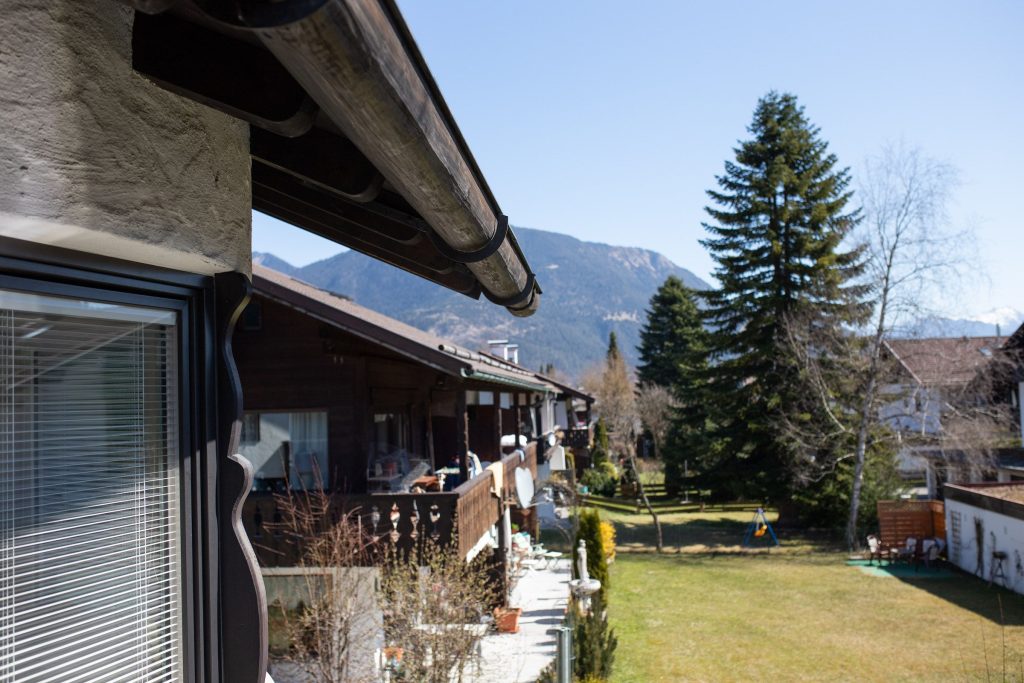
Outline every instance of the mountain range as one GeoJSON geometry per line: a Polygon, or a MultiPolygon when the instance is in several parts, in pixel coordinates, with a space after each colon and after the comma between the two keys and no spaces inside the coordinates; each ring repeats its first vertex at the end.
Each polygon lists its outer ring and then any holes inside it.
{"type": "Polygon", "coordinates": [[[530,318],[517,318],[485,300],[475,301],[354,251],[347,251],[303,267],[296,267],[272,254],[253,252],[254,261],[322,288],[352,298],[355,302],[473,349],[486,349],[487,340],[501,338],[519,345],[519,363],[534,370],[551,362],[560,372],[574,379],[604,357],[610,331],[615,331],[627,362],[636,364],[639,334],[651,296],[669,275],[675,275],[691,288],[706,289],[710,285],[655,251],[582,241],[567,235],[534,229],[515,227],[516,236],[544,291],[539,311],[530,318]]]}
{"type": "MultiPolygon", "coordinates": [[[[485,300],[475,301],[355,251],[347,251],[299,268],[270,253],[253,252],[253,261],[327,290],[347,296],[362,305],[473,349],[485,349],[489,339],[505,339],[519,345],[519,360],[524,366],[537,369],[549,363],[572,379],[603,359],[610,332],[614,330],[628,363],[636,364],[639,335],[651,296],[669,275],[675,275],[693,289],[707,289],[710,285],[657,252],[639,248],[605,245],[547,231],[517,227],[515,233],[544,291],[539,311],[530,318],[517,318],[485,300]]],[[[896,336],[943,337],[1009,335],[1024,322],[1024,313],[1014,308],[1001,308],[970,318],[929,317],[896,332],[896,336]]]]}

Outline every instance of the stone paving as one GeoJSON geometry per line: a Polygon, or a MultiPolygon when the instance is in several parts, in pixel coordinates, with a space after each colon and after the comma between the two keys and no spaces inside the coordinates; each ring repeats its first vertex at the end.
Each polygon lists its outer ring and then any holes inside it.
{"type": "Polygon", "coordinates": [[[551,569],[529,569],[519,580],[513,592],[511,604],[523,608],[519,623],[519,632],[514,634],[492,634],[485,637],[482,643],[483,664],[479,673],[469,677],[470,683],[533,683],[542,669],[554,660],[556,651],[555,636],[550,632],[562,623],[569,596],[568,582],[571,577],[569,560],[561,559],[551,569]]]}

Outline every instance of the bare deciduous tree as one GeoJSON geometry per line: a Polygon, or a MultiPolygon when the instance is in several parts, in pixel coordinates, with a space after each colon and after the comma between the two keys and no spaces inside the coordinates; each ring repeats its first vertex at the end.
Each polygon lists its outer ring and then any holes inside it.
{"type": "MultiPolygon", "coordinates": [[[[662,448],[672,423],[673,413],[676,403],[672,392],[662,385],[645,384],[640,386],[636,399],[636,405],[641,420],[651,434],[656,459],[661,458],[662,448]]],[[[635,475],[639,498],[652,518],[656,533],[656,548],[659,553],[663,551],[663,537],[660,521],[647,495],[635,456],[631,452],[630,461],[635,475]]]]}
{"type": "Polygon", "coordinates": [[[469,563],[460,557],[454,544],[443,546],[428,539],[421,544],[416,560],[397,551],[388,552],[381,569],[380,602],[384,615],[385,638],[389,647],[400,654],[401,679],[423,683],[460,683],[472,668],[479,665],[479,644],[484,634],[481,621],[495,597],[482,559],[469,563]]]}
{"type": "Polygon", "coordinates": [[[868,436],[878,417],[879,390],[884,368],[882,357],[883,342],[895,327],[922,318],[938,287],[949,289],[960,277],[966,257],[964,249],[968,242],[966,232],[949,230],[947,206],[958,175],[951,166],[923,155],[920,150],[899,145],[886,147],[879,156],[867,160],[861,174],[859,192],[864,217],[859,237],[867,250],[867,273],[874,290],[875,305],[874,318],[866,352],[867,356],[863,386],[856,424],[855,462],[845,540],[851,549],[858,547],[857,526],[868,436]]]}
{"type": "Polygon", "coordinates": [[[365,567],[368,547],[366,538],[353,515],[344,514],[334,521],[330,494],[318,489],[278,497],[278,506],[282,513],[281,530],[296,540],[299,546],[298,565],[301,571],[300,604],[293,610],[282,604],[283,621],[290,647],[288,658],[292,665],[311,679],[328,683],[355,683],[372,680],[372,652],[366,650],[366,644],[374,642],[381,623],[374,616],[375,588],[372,572],[365,567]]]}

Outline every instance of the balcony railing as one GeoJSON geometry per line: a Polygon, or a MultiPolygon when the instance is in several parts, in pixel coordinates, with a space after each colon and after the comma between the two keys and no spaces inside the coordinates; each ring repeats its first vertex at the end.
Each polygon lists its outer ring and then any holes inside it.
{"type": "MultiPolygon", "coordinates": [[[[494,493],[493,474],[485,470],[482,474],[464,483],[452,492],[434,493],[389,493],[356,495],[330,494],[328,517],[336,521],[347,513],[373,543],[368,562],[376,564],[385,548],[392,545],[404,552],[414,550],[420,542],[430,541],[444,545],[451,543],[457,527],[457,547],[461,556],[465,557],[501,518],[501,501],[494,493]]],[[[301,541],[285,527],[285,501],[276,493],[250,493],[243,507],[242,522],[263,567],[296,566],[299,562],[301,541]]],[[[516,453],[502,459],[505,500],[514,500],[515,486],[515,469],[521,464],[527,467],[536,479],[536,450],[531,443],[523,464],[516,453]]],[[[300,497],[306,494],[295,492],[300,497]]]]}

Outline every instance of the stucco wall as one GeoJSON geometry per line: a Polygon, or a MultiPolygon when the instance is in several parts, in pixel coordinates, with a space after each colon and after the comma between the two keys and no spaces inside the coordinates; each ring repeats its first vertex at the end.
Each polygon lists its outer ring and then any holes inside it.
{"type": "Polygon", "coordinates": [[[947,497],[945,504],[947,539],[947,551],[949,560],[966,572],[974,574],[978,571],[978,537],[976,521],[980,521],[981,541],[981,558],[983,565],[980,576],[985,582],[989,580],[992,567],[992,550],[1008,553],[1003,568],[1006,580],[995,581],[1019,593],[1024,593],[1024,521],[995,512],[978,508],[960,501],[951,500],[947,497]],[[959,542],[955,538],[954,515],[959,515],[959,542]]]}
{"type": "Polygon", "coordinates": [[[131,70],[131,10],[113,0],[9,0],[2,4],[0,58],[0,235],[195,272],[249,271],[251,204],[247,126],[235,119],[160,89],[131,70]]]}

